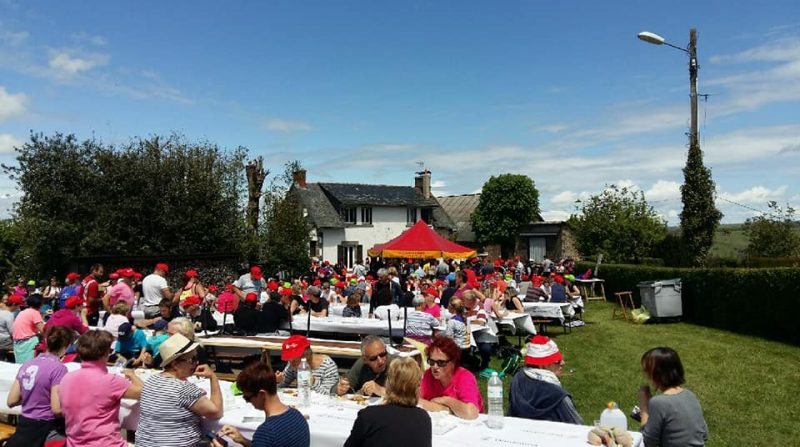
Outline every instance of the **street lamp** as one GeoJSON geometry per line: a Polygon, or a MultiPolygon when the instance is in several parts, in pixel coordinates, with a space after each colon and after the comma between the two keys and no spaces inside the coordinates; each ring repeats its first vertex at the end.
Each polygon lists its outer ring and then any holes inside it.
{"type": "Polygon", "coordinates": [[[698,125],[697,82],[697,74],[698,70],[696,44],[696,29],[690,29],[689,43],[687,48],[682,48],[666,42],[664,38],[657,34],[651,32],[643,31],[638,34],[639,39],[652,44],[661,45],[666,45],[679,50],[686,52],[689,56],[690,92],[691,124],[690,135],[690,145],[698,144],[698,125]]]}

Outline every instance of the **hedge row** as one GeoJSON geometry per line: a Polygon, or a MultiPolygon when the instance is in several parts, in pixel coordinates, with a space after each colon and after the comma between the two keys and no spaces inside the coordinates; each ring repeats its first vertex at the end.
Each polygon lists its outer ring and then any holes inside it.
{"type": "MultiPolygon", "coordinates": [[[[800,324],[797,312],[800,308],[800,268],[739,269],[731,268],[677,268],[628,265],[601,264],[599,277],[605,280],[606,297],[610,301],[615,299],[614,292],[633,291],[637,307],[642,302],[637,284],[644,281],[682,278],[683,321],[700,325],[768,338],[800,346],[800,324]]],[[[575,271],[582,272],[595,264],[577,263],[575,271]]]]}

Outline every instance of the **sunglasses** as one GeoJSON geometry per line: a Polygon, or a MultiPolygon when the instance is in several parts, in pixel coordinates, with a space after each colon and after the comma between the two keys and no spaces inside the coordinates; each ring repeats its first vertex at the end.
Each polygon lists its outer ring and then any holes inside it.
{"type": "Polygon", "coordinates": [[[384,351],[374,356],[367,357],[367,360],[371,362],[373,362],[377,360],[379,358],[384,358],[388,355],[387,351],[384,351]]]}
{"type": "Polygon", "coordinates": [[[445,360],[428,359],[428,363],[432,366],[436,366],[440,368],[445,367],[450,361],[449,359],[445,360]]]}
{"type": "Polygon", "coordinates": [[[190,357],[186,357],[178,359],[180,361],[184,361],[189,362],[195,365],[199,364],[199,360],[198,360],[197,356],[192,356],[190,357]]]}

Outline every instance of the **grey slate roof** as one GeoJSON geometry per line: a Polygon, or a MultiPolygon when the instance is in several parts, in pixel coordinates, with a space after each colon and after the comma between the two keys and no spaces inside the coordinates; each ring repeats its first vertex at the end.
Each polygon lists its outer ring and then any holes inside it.
{"type": "Polygon", "coordinates": [[[436,228],[444,228],[451,231],[457,227],[440,205],[435,197],[425,199],[419,191],[410,186],[369,185],[365,184],[325,183],[308,183],[304,189],[294,185],[291,190],[298,198],[303,207],[307,210],[309,222],[317,228],[344,228],[345,226],[336,208],[337,205],[352,206],[411,206],[432,209],[433,223],[436,228]]]}
{"type": "MultiPolygon", "coordinates": [[[[437,199],[445,213],[449,215],[456,227],[455,233],[455,240],[463,242],[475,242],[476,240],[474,232],[471,225],[470,218],[471,213],[477,208],[480,198],[480,193],[454,196],[437,197],[437,199]]],[[[543,220],[541,216],[537,214],[536,221],[540,222],[543,220]]]]}
{"type": "Polygon", "coordinates": [[[368,206],[403,206],[426,207],[435,207],[439,205],[434,198],[426,199],[415,187],[407,186],[375,185],[361,184],[332,183],[317,183],[332,199],[346,206],[357,206],[361,205],[368,206]]]}
{"type": "Polygon", "coordinates": [[[293,186],[291,191],[297,195],[298,199],[302,205],[307,210],[309,222],[317,228],[343,228],[344,226],[339,214],[333,206],[323,190],[317,183],[310,183],[304,188],[293,186]]]}
{"type": "Polygon", "coordinates": [[[480,194],[471,194],[467,195],[439,197],[437,199],[446,214],[448,214],[455,225],[455,241],[471,242],[475,242],[475,236],[470,221],[470,215],[477,206],[480,198],[480,194]]]}

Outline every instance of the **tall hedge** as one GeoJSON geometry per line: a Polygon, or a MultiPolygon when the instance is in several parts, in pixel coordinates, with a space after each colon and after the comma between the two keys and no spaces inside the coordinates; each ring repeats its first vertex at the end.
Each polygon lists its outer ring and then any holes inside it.
{"type": "MultiPolygon", "coordinates": [[[[628,265],[604,265],[600,267],[599,277],[605,280],[606,297],[610,301],[615,299],[614,292],[633,291],[637,306],[642,302],[637,283],[645,281],[682,278],[683,320],[700,325],[768,338],[800,346],[800,324],[797,313],[800,308],[800,268],[773,268],[751,269],[721,268],[676,268],[628,265]]],[[[575,270],[582,272],[595,265],[580,262],[575,270]]]]}

